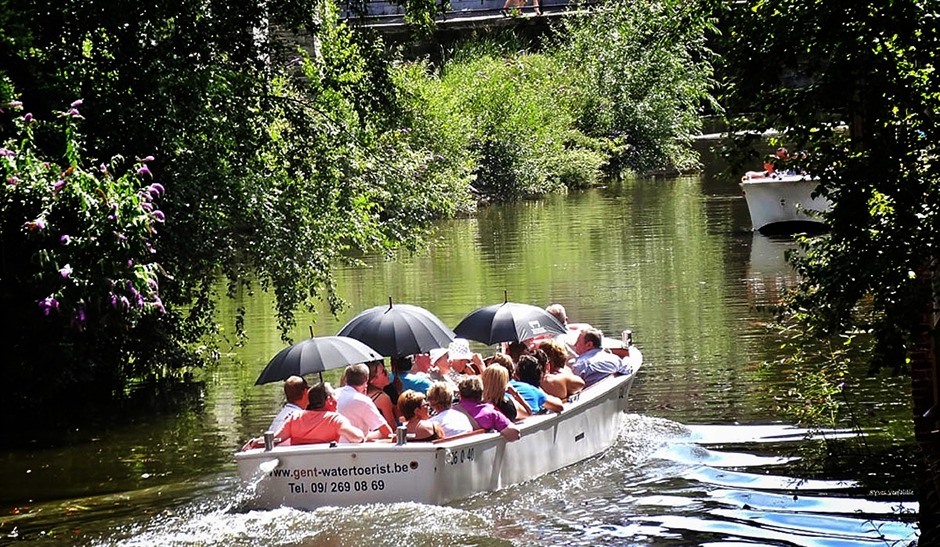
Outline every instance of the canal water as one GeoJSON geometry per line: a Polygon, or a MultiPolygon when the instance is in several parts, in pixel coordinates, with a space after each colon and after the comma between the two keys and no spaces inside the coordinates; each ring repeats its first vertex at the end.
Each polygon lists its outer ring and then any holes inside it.
{"type": "Polygon", "coordinates": [[[476,307],[499,302],[507,290],[510,300],[535,304],[564,303],[572,321],[590,323],[613,335],[629,327],[647,359],[630,394],[631,408],[615,447],[600,456],[535,480],[440,507],[405,503],[307,511],[247,509],[248,489],[238,480],[232,454],[246,439],[263,431],[283,401],[279,385],[253,386],[262,367],[282,346],[269,296],[259,291],[222,303],[221,316],[229,332],[237,310],[244,309],[248,338],[227,346],[220,364],[198,373],[192,388],[171,404],[143,392],[140,404],[63,433],[60,443],[27,445],[0,453],[0,544],[175,545],[778,545],[823,546],[903,544],[916,531],[915,458],[911,429],[908,379],[887,377],[848,379],[843,393],[847,409],[836,428],[815,432],[798,427],[778,409],[788,399],[789,371],[761,365],[778,357],[780,343],[769,308],[797,278],[783,258],[795,241],[752,234],[745,204],[735,180],[707,170],[703,175],[666,179],[631,179],[583,192],[481,210],[477,217],[441,223],[428,250],[392,258],[364,257],[365,267],[346,267],[338,271],[337,291],[349,306],[339,317],[303,315],[294,336],[334,334],[356,312],[393,300],[424,306],[452,326],[476,307]]]}

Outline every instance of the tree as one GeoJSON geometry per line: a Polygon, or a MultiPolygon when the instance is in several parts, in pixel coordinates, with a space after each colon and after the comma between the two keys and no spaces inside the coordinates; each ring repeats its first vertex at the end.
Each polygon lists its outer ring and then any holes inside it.
{"type": "MultiPolygon", "coordinates": [[[[784,130],[783,141],[810,152],[806,168],[820,177],[819,191],[834,203],[825,219],[830,229],[827,235],[805,241],[806,257],[796,261],[803,281],[789,303],[789,317],[801,323],[806,337],[831,337],[852,331],[872,333],[872,369],[883,367],[912,371],[916,437],[933,478],[922,502],[921,534],[924,544],[937,543],[940,445],[937,436],[936,410],[928,417],[923,413],[936,404],[932,383],[936,381],[935,320],[936,274],[940,228],[940,169],[937,154],[940,91],[935,73],[940,42],[940,4],[935,1],[862,1],[808,2],[785,0],[722,4],[721,43],[721,100],[729,115],[729,132],[771,127],[784,130]]],[[[750,147],[754,135],[738,138],[739,151],[750,147]]]]}
{"type": "MultiPolygon", "coordinates": [[[[0,376],[24,392],[58,396],[41,389],[63,370],[106,393],[119,394],[129,380],[164,377],[193,364],[194,349],[213,331],[214,290],[221,277],[232,288],[258,285],[276,294],[276,311],[286,338],[296,311],[323,299],[335,310],[342,304],[333,291],[332,268],[337,260],[351,260],[349,251],[385,250],[418,242],[430,219],[451,215],[459,207],[467,207],[466,180],[439,169],[422,169],[430,152],[412,144],[396,118],[397,93],[390,72],[391,64],[380,41],[345,30],[330,2],[237,0],[140,3],[126,0],[9,1],[0,6],[0,40],[4,44],[0,94],[21,103],[22,110],[7,109],[0,120],[6,137],[28,116],[38,119],[80,98],[84,138],[69,161],[83,173],[115,156],[148,157],[146,172],[161,184],[161,224],[148,257],[161,266],[160,297],[167,314],[148,316],[147,336],[104,348],[89,337],[89,329],[64,336],[57,330],[35,328],[50,318],[37,303],[46,293],[26,305],[33,317],[1,330],[0,342],[7,352],[0,376]],[[298,34],[310,39],[308,52],[296,47],[298,34]],[[28,368],[37,374],[20,375],[28,368]]],[[[52,187],[70,166],[61,162],[65,139],[51,131],[6,147],[16,155],[27,149],[55,167],[34,175],[36,188],[52,187]]],[[[6,261],[0,285],[4,308],[23,295],[15,282],[39,259],[43,249],[32,248],[17,261],[6,261]]],[[[5,245],[17,237],[25,219],[13,205],[3,211],[5,245]]],[[[117,263],[125,258],[107,250],[100,258],[117,263]]],[[[8,396],[2,405],[24,410],[8,396]]],[[[66,264],[45,264],[53,273],[66,264]]],[[[29,204],[14,195],[15,206],[29,204]]],[[[104,237],[89,230],[87,238],[104,237]]]]}

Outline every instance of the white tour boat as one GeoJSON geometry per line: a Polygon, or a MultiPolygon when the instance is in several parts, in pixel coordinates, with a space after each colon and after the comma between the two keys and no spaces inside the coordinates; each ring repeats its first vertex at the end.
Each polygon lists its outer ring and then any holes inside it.
{"type": "Polygon", "coordinates": [[[824,220],[816,213],[827,211],[831,203],[822,195],[812,196],[819,182],[810,176],[798,174],[775,173],[768,176],[765,172],[749,172],[743,176],[740,184],[747,203],[752,223],[753,230],[767,230],[789,223],[808,223],[822,225],[824,220]]]}
{"type": "MultiPolygon", "coordinates": [[[[617,438],[633,381],[642,363],[642,354],[631,345],[626,359],[632,364],[632,374],[608,377],[578,394],[576,399],[565,403],[562,412],[533,416],[516,423],[522,435],[518,441],[508,442],[498,433],[479,430],[465,435],[431,442],[410,442],[400,445],[390,442],[374,442],[358,444],[316,444],[253,449],[235,454],[240,477],[252,488],[250,506],[267,509],[285,506],[302,509],[374,503],[411,502],[443,504],[481,492],[497,490],[538,477],[595,456],[610,448],[617,438]]],[[[619,348],[614,353],[628,353],[619,348]]]]}

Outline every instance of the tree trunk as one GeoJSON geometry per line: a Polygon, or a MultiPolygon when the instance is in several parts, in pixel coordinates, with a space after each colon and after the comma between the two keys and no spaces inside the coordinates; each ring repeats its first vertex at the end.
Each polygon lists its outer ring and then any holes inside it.
{"type": "Polygon", "coordinates": [[[924,299],[925,304],[922,310],[918,331],[914,333],[910,356],[911,362],[913,414],[915,429],[915,438],[923,459],[921,487],[918,494],[920,506],[920,545],[940,545],[940,375],[938,370],[937,339],[938,312],[937,299],[940,295],[936,288],[934,263],[924,269],[920,278],[929,288],[934,297],[924,299]]]}

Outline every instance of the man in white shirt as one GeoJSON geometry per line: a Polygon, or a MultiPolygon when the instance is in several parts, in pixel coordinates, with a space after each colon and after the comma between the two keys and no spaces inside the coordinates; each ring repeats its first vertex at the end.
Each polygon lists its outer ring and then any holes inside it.
{"type": "Polygon", "coordinates": [[[305,410],[308,404],[308,385],[305,379],[299,376],[290,376],[284,383],[283,389],[285,394],[286,402],[279,413],[276,415],[269,428],[270,432],[278,432],[290,416],[296,412],[305,410]]]}
{"type": "Polygon", "coordinates": [[[369,376],[369,370],[365,363],[347,366],[345,373],[346,385],[336,391],[337,412],[349,419],[352,424],[366,434],[366,440],[375,440],[388,438],[392,431],[390,427],[370,397],[366,395],[369,376]]]}

